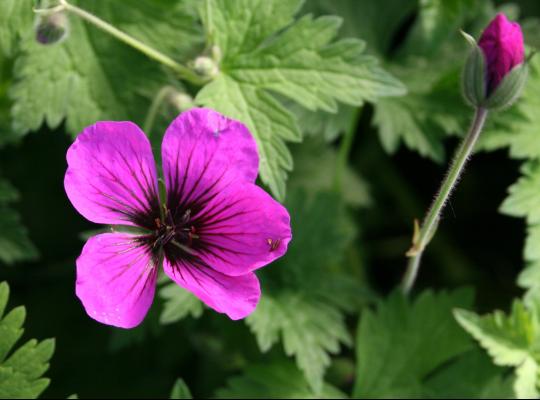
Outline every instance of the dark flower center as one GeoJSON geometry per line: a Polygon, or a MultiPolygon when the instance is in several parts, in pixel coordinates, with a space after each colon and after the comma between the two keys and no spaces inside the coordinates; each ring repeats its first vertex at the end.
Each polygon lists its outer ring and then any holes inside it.
{"type": "Polygon", "coordinates": [[[200,237],[197,234],[197,230],[191,219],[191,209],[185,210],[179,218],[175,218],[169,209],[166,209],[163,221],[160,217],[155,219],[155,228],[151,236],[150,241],[153,253],[159,253],[163,248],[166,256],[175,258],[185,253],[189,254],[193,253],[192,249],[195,241],[200,237]]]}

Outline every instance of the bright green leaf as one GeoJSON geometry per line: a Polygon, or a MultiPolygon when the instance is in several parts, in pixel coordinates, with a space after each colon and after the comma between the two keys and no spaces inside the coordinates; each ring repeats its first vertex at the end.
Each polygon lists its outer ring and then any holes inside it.
{"type": "Polygon", "coordinates": [[[2,52],[7,56],[12,56],[21,38],[32,34],[32,23],[34,16],[32,12],[33,0],[2,0],[0,3],[0,52],[2,52]]]}
{"type": "MultiPolygon", "coordinates": [[[[481,144],[485,149],[493,149],[509,146],[511,157],[528,159],[521,168],[522,175],[517,182],[509,188],[509,194],[501,206],[501,212],[508,215],[526,218],[528,224],[524,258],[527,264],[518,279],[518,284],[528,290],[524,301],[529,305],[540,299],[540,213],[538,209],[538,203],[540,199],[540,139],[538,135],[538,108],[540,104],[538,96],[538,91],[540,87],[540,62],[537,57],[533,57],[529,66],[529,78],[526,84],[524,94],[511,109],[503,113],[494,115],[492,124],[487,130],[481,144]]],[[[539,22],[533,22],[535,29],[540,30],[539,22]]]]}
{"type": "Polygon", "coordinates": [[[455,314],[457,320],[465,330],[471,334],[486,349],[497,365],[508,366],[515,366],[519,365],[529,356],[528,352],[531,345],[531,339],[530,335],[535,329],[527,311],[521,303],[516,301],[514,304],[512,312],[508,317],[501,311],[496,311],[492,314],[487,316],[481,317],[472,312],[461,310],[457,310],[455,314]]]}
{"type": "Polygon", "coordinates": [[[246,123],[256,138],[261,158],[261,177],[277,198],[284,199],[287,173],[292,169],[292,159],[284,142],[301,140],[295,117],[281,105],[269,92],[278,93],[311,110],[337,111],[337,101],[352,105],[359,105],[366,101],[372,101],[382,96],[402,96],[405,91],[401,83],[379,67],[375,59],[363,54],[364,44],[357,40],[344,40],[334,41],[341,21],[336,17],[321,17],[314,20],[310,15],[293,22],[293,17],[302,1],[277,0],[239,1],[233,3],[225,0],[208,0],[201,8],[201,15],[210,43],[217,47],[222,55],[220,66],[221,73],[199,93],[195,101],[246,123]]]}
{"type": "Polygon", "coordinates": [[[301,134],[293,115],[269,94],[250,85],[244,85],[221,73],[216,79],[201,90],[196,98],[198,102],[215,109],[246,124],[257,139],[259,152],[261,177],[277,197],[281,198],[285,196],[285,185],[287,174],[293,167],[293,161],[290,153],[284,141],[300,141],[301,134]]]}
{"type": "Polygon", "coordinates": [[[509,315],[499,311],[483,316],[479,316],[472,312],[458,309],[455,314],[457,320],[466,331],[472,335],[489,354],[495,364],[503,366],[511,366],[516,368],[516,379],[514,385],[515,394],[519,398],[537,398],[540,394],[538,390],[539,384],[538,364],[540,360],[538,350],[540,346],[540,327],[538,317],[538,309],[527,309],[521,302],[516,300],[509,315]]]}
{"type": "Polygon", "coordinates": [[[48,363],[54,351],[54,340],[50,339],[39,342],[35,340],[30,340],[16,350],[12,348],[20,338],[23,332],[22,326],[25,319],[25,307],[17,307],[5,315],[5,309],[9,296],[9,287],[5,282],[0,284],[0,398],[37,398],[49,384],[49,379],[41,377],[49,367],[48,363]]]}
{"type": "MultiPolygon", "coordinates": [[[[45,122],[52,128],[56,128],[65,119],[67,130],[74,135],[86,126],[100,120],[132,120],[141,124],[150,105],[150,99],[169,79],[161,67],[140,53],[128,47],[74,16],[70,16],[70,33],[68,38],[60,44],[45,46],[39,44],[32,37],[26,39],[22,45],[22,54],[17,58],[14,69],[15,81],[10,92],[13,101],[12,114],[13,123],[12,140],[30,131],[36,130],[45,122]]],[[[144,41],[153,44],[159,42],[163,34],[168,39],[160,42],[163,50],[187,52],[197,41],[194,35],[194,17],[189,15],[181,5],[172,7],[168,1],[129,1],[129,8],[123,1],[120,13],[117,2],[108,0],[96,2],[84,2],[84,7],[144,41]],[[146,23],[139,23],[143,17],[146,23]]]]}
{"type": "Polygon", "coordinates": [[[522,271],[518,279],[518,284],[522,287],[528,290],[525,298],[526,304],[534,304],[534,300],[540,300],[540,214],[538,206],[540,199],[540,160],[533,160],[524,164],[521,169],[522,175],[518,181],[509,188],[509,195],[500,207],[502,213],[513,216],[526,218],[528,223],[526,243],[524,253],[524,257],[527,264],[526,268],[522,271]]]}
{"type": "Polygon", "coordinates": [[[501,206],[501,212],[508,215],[526,218],[528,223],[532,225],[540,222],[540,209],[538,206],[540,199],[540,161],[530,161],[522,166],[521,170],[522,176],[516,183],[509,188],[509,195],[501,206]]]}

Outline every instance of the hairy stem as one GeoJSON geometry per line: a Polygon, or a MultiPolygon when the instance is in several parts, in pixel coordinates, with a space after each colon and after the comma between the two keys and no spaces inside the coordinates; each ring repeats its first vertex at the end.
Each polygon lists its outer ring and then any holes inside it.
{"type": "Polygon", "coordinates": [[[170,57],[147,45],[94,15],[82,9],[67,2],[67,0],[59,0],[59,5],[54,9],[62,9],[79,17],[112,36],[135,49],[141,52],[150,58],[164,65],[174,71],[182,79],[198,85],[205,83],[205,81],[193,71],[187,67],[179,63],[170,57]]]}
{"type": "Polygon", "coordinates": [[[484,125],[488,112],[485,108],[478,108],[468,133],[461,144],[457,151],[446,176],[437,195],[434,200],[419,230],[415,226],[415,233],[411,249],[407,252],[407,256],[410,257],[406,272],[402,282],[402,289],[406,295],[411,291],[417,277],[423,253],[426,247],[435,233],[442,211],[457,183],[472,152],[484,125]]]}

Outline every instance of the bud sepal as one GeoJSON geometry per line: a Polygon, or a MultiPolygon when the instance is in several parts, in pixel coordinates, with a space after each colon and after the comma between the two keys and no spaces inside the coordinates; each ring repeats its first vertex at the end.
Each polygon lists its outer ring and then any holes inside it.
{"type": "Polygon", "coordinates": [[[463,90],[463,94],[467,102],[474,107],[483,107],[487,98],[487,91],[485,79],[486,73],[486,63],[484,54],[481,48],[477,44],[473,37],[463,32],[462,33],[471,46],[471,49],[464,68],[462,82],[463,90]]]}
{"type": "Polygon", "coordinates": [[[485,102],[484,107],[488,109],[497,110],[501,110],[509,107],[519,98],[523,91],[528,75],[528,64],[525,62],[516,66],[504,77],[495,90],[488,98],[485,102]]]}

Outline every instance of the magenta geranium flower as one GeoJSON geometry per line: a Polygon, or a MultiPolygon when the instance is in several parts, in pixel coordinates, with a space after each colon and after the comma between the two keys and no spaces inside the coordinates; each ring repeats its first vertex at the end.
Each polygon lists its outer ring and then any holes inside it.
{"type": "Polygon", "coordinates": [[[125,328],[133,327],[141,323],[152,303],[160,264],[172,280],[195,295],[211,308],[235,320],[244,318],[254,310],[260,297],[260,286],[254,271],[283,255],[291,238],[290,219],[288,211],[254,183],[258,173],[258,155],[253,137],[244,125],[208,109],[193,109],[178,116],[166,131],[162,145],[163,174],[166,188],[166,199],[160,199],[156,167],[150,144],[144,133],[132,122],[99,122],[85,129],[68,150],[65,189],[75,208],[90,221],[101,224],[124,225],[141,228],[139,233],[105,233],[89,238],[77,262],[76,293],[90,316],[103,323],[125,328]]]}
{"type": "Polygon", "coordinates": [[[487,86],[488,94],[492,93],[506,75],[516,66],[523,63],[524,59],[524,45],[522,32],[519,23],[509,21],[504,14],[499,13],[485,29],[478,43],[485,56],[487,72],[487,86]]]}

